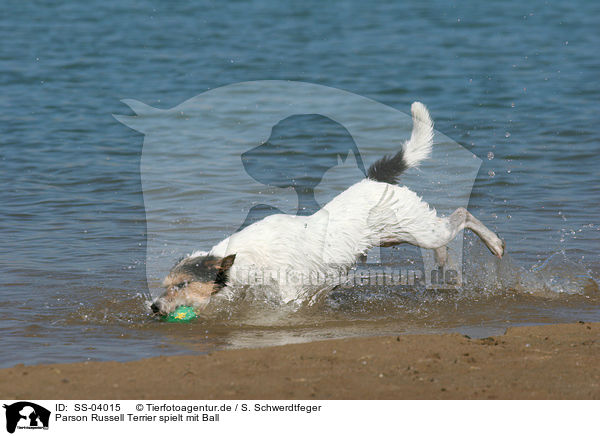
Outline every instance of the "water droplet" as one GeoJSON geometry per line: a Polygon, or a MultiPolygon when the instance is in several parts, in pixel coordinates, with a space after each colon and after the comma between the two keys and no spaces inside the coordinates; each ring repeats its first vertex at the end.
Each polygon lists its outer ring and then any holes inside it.
{"type": "Polygon", "coordinates": [[[515,108],[513,107],[515,107],[515,103],[513,102],[511,102],[511,107],[515,108]]]}
{"type": "Polygon", "coordinates": [[[511,136],[510,132],[505,132],[505,135],[503,135],[507,138],[509,138],[511,136]]]}
{"type": "Polygon", "coordinates": [[[490,160],[494,159],[494,153],[490,151],[490,152],[487,153],[487,157],[489,161],[490,160]]]}
{"type": "Polygon", "coordinates": [[[494,177],[495,176],[495,172],[493,170],[489,170],[491,171],[488,171],[488,175],[491,177],[494,177]]]}

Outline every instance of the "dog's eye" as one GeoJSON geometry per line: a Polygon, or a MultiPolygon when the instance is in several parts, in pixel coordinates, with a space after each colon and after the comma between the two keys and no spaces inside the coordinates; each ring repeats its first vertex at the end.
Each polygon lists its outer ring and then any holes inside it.
{"type": "Polygon", "coordinates": [[[177,284],[173,287],[179,288],[177,289],[181,289],[186,286],[187,286],[187,282],[182,282],[177,284]]]}

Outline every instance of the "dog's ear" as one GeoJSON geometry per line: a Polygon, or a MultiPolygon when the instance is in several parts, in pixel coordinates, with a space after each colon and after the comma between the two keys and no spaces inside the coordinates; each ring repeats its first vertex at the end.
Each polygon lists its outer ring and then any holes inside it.
{"type": "Polygon", "coordinates": [[[222,259],[221,263],[220,264],[219,269],[221,272],[225,272],[229,270],[233,264],[236,257],[236,254],[231,254],[233,255],[229,255],[222,259]]]}
{"type": "Polygon", "coordinates": [[[215,289],[213,293],[218,291],[227,285],[228,278],[228,272],[235,260],[236,254],[231,255],[227,256],[221,260],[221,261],[215,281],[215,289]]]}

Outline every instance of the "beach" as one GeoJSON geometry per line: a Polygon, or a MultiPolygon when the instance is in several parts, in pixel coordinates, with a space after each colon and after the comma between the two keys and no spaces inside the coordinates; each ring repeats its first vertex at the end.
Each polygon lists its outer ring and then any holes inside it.
{"type": "Polygon", "coordinates": [[[579,323],[509,327],[504,335],[479,339],[457,334],[407,335],[340,339],[262,348],[226,350],[203,355],[187,356],[162,356],[128,362],[96,361],[30,366],[20,365],[0,370],[0,397],[9,399],[320,399],[600,399],[600,323],[579,323]]]}

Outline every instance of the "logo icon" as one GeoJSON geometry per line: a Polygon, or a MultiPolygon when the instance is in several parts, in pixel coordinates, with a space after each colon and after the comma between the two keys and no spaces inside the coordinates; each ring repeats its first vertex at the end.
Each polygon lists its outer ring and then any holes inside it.
{"type": "Polygon", "coordinates": [[[43,407],[31,402],[21,401],[8,405],[4,405],[6,416],[6,428],[9,433],[14,433],[17,428],[22,429],[48,429],[50,415],[50,411],[43,407]]]}

